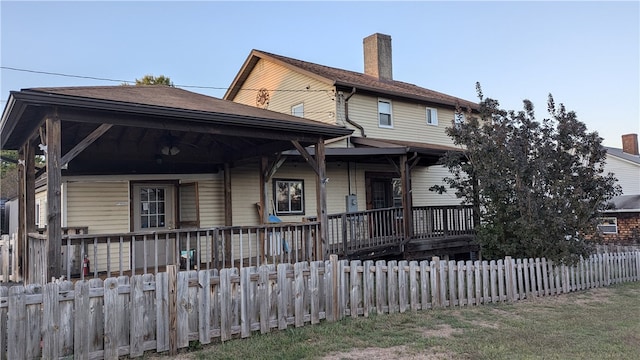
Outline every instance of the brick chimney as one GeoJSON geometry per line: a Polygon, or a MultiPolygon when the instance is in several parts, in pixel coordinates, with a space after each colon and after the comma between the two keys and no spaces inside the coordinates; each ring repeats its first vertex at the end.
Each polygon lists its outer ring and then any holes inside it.
{"type": "Polygon", "coordinates": [[[623,152],[628,154],[635,155],[639,155],[638,142],[638,135],[636,134],[625,134],[627,135],[622,135],[622,146],[623,152]]]}
{"type": "Polygon", "coordinates": [[[392,80],[392,58],[391,37],[384,34],[376,33],[363,39],[364,59],[364,73],[368,75],[373,76],[381,80],[392,80]]]}

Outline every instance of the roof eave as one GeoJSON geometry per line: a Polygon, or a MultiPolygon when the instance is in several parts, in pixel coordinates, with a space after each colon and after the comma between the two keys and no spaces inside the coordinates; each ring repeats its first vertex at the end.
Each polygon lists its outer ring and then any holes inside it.
{"type": "Polygon", "coordinates": [[[424,102],[448,106],[448,107],[455,108],[459,105],[464,108],[470,107],[472,111],[478,111],[477,105],[463,99],[460,103],[440,99],[421,96],[416,95],[414,96],[403,93],[382,90],[378,88],[369,87],[358,84],[336,80],[335,86],[354,88],[377,94],[413,100],[415,101],[424,102]]]}
{"type": "Polygon", "coordinates": [[[307,124],[297,124],[284,120],[233,114],[163,107],[154,105],[134,104],[111,100],[80,98],[66,95],[43,93],[24,89],[21,93],[16,93],[25,104],[33,104],[55,106],[65,106],[88,109],[145,115],[186,118],[192,121],[202,121],[214,119],[221,125],[250,126],[267,126],[284,130],[303,131],[309,133],[333,136],[342,136],[351,134],[353,130],[335,126],[307,124]]]}

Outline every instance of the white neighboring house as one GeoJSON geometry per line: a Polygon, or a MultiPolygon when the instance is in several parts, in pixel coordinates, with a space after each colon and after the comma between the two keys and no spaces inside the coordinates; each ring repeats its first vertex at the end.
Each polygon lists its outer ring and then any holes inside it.
{"type": "Polygon", "coordinates": [[[605,147],[607,152],[605,171],[614,173],[622,190],[622,195],[616,197],[611,201],[612,209],[605,211],[599,229],[607,242],[623,244],[640,244],[640,158],[637,133],[622,135],[622,148],[605,147]]]}

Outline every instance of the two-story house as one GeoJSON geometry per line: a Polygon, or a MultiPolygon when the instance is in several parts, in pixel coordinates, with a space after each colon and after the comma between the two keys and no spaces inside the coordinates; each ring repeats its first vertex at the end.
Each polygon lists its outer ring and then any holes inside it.
{"type": "MultiPolygon", "coordinates": [[[[364,73],[330,67],[257,50],[251,52],[225,94],[224,99],[286,113],[329,124],[343,126],[354,130],[352,135],[329,141],[326,148],[327,172],[330,181],[327,188],[328,212],[334,213],[396,207],[406,208],[436,206],[459,205],[460,201],[453,193],[439,194],[428,190],[434,185],[441,185],[448,171],[436,162],[445,152],[458,150],[444,130],[456,121],[463,121],[466,111],[478,109],[476,103],[393,79],[391,36],[377,33],[363,39],[364,73]]],[[[309,185],[312,173],[296,165],[299,160],[298,152],[288,151],[288,161],[281,162],[278,171],[272,176],[269,196],[275,204],[271,211],[281,218],[293,220],[306,216],[315,205],[307,202],[293,209],[290,189],[309,185]]],[[[413,216],[406,228],[415,227],[424,217],[413,216]]],[[[458,219],[455,221],[473,221],[470,219],[458,219]]]]}
{"type": "Polygon", "coordinates": [[[622,190],[622,195],[613,198],[611,202],[611,208],[603,213],[603,217],[599,228],[606,242],[621,244],[640,244],[640,156],[637,133],[622,135],[622,148],[606,147],[607,154],[605,167],[605,171],[614,173],[622,190]]]}

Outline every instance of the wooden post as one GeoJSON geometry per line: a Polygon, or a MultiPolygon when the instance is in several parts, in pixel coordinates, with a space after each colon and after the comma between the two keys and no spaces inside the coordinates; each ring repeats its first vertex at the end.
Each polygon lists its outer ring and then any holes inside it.
{"type": "Polygon", "coordinates": [[[169,299],[168,303],[169,323],[169,354],[173,356],[177,354],[178,347],[177,318],[177,270],[176,265],[167,265],[168,287],[168,291],[169,299]]]}
{"type": "Polygon", "coordinates": [[[17,250],[20,257],[17,264],[19,268],[18,273],[28,283],[33,282],[33,274],[29,274],[29,253],[28,234],[36,231],[35,218],[35,154],[34,147],[30,140],[23,145],[19,155],[24,165],[18,167],[19,173],[19,196],[18,200],[19,214],[18,239],[16,240],[18,248],[17,250]]]}
{"type": "Polygon", "coordinates": [[[46,156],[47,178],[47,228],[48,244],[47,257],[48,261],[47,274],[47,280],[53,277],[58,278],[61,274],[62,257],[61,252],[62,241],[61,216],[61,166],[60,162],[61,158],[61,125],[60,119],[56,116],[48,116],[46,120],[46,156]]]}
{"type": "MultiPolygon", "coordinates": [[[[259,217],[260,215],[259,223],[263,224],[267,223],[268,218],[267,191],[267,183],[268,179],[266,177],[268,169],[268,159],[265,155],[261,157],[260,174],[260,201],[258,205],[259,207],[259,217]]],[[[260,258],[263,264],[267,263],[266,245],[266,241],[267,237],[266,231],[262,231],[260,236],[259,243],[260,258]]]]}
{"type": "Polygon", "coordinates": [[[413,237],[413,222],[411,184],[410,165],[407,159],[407,155],[405,154],[400,157],[400,162],[402,194],[403,222],[404,243],[406,243],[413,237]]]}
{"type": "Polygon", "coordinates": [[[232,192],[231,179],[230,168],[229,163],[224,163],[224,205],[225,213],[225,226],[233,226],[232,203],[232,192]]]}
{"type": "Polygon", "coordinates": [[[316,191],[317,199],[317,217],[320,224],[320,242],[323,248],[322,252],[326,261],[329,257],[328,232],[328,218],[327,209],[326,188],[326,184],[328,180],[326,176],[325,149],[324,141],[321,136],[317,141],[315,150],[317,169],[316,191]]]}

